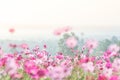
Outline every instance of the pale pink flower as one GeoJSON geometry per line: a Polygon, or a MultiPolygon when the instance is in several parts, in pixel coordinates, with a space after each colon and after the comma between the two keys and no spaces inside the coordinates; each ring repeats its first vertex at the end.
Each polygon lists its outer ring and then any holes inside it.
{"type": "Polygon", "coordinates": [[[26,49],[28,48],[28,44],[24,43],[20,45],[21,48],[26,49]]]}
{"type": "Polygon", "coordinates": [[[56,35],[57,36],[62,34],[63,30],[64,29],[59,28],[54,31],[54,35],[56,35]]]}
{"type": "Polygon", "coordinates": [[[120,49],[120,47],[115,44],[111,45],[110,45],[108,49],[108,50],[112,52],[116,52],[117,53],[120,49]]]}
{"type": "Polygon", "coordinates": [[[20,79],[24,76],[21,74],[15,73],[17,74],[12,75],[12,78],[15,79],[20,79]]]}
{"type": "Polygon", "coordinates": [[[94,67],[93,62],[89,62],[85,63],[82,63],[81,66],[85,71],[93,72],[94,71],[94,67]]]}
{"type": "Polygon", "coordinates": [[[115,71],[119,71],[120,69],[120,59],[119,58],[115,58],[117,59],[114,59],[112,66],[114,70],[115,71]]]}
{"type": "Polygon", "coordinates": [[[64,27],[63,26],[63,31],[66,32],[70,31],[72,28],[68,26],[64,27]]]}
{"type": "Polygon", "coordinates": [[[49,77],[53,80],[62,80],[64,77],[65,76],[63,72],[63,68],[59,66],[55,67],[51,70],[49,71],[48,72],[48,77],[49,77]]]}
{"type": "Polygon", "coordinates": [[[72,28],[68,26],[66,27],[59,28],[54,31],[54,35],[60,35],[71,30],[72,28]]]}
{"type": "Polygon", "coordinates": [[[115,44],[111,45],[110,45],[105,53],[104,52],[105,56],[107,56],[109,57],[117,55],[118,51],[119,53],[120,47],[115,44]]]}
{"type": "Polygon", "coordinates": [[[112,74],[113,73],[113,69],[111,68],[109,68],[109,69],[105,67],[103,70],[103,74],[107,77],[109,78],[112,74]]]}
{"type": "Polygon", "coordinates": [[[15,31],[15,29],[14,28],[10,28],[9,31],[10,33],[14,33],[15,31]]]}
{"type": "Polygon", "coordinates": [[[89,49],[89,50],[94,49],[98,46],[98,42],[95,40],[87,40],[87,43],[86,41],[85,47],[89,49]]]}
{"type": "Polygon", "coordinates": [[[18,66],[14,58],[9,58],[6,63],[6,70],[9,75],[12,75],[17,73],[18,66]]]}
{"type": "Polygon", "coordinates": [[[78,42],[76,38],[74,37],[70,37],[66,40],[66,44],[68,48],[73,48],[77,46],[77,42],[78,42]]]}
{"type": "Polygon", "coordinates": [[[55,67],[54,67],[48,70],[48,77],[49,77],[53,80],[63,80],[63,78],[69,76],[71,74],[72,68],[73,67],[61,66],[57,66],[55,67]]]}

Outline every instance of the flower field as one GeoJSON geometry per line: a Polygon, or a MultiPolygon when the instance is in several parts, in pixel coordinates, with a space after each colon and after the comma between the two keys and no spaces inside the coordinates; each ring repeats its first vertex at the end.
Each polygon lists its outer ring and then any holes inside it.
{"type": "MultiPolygon", "coordinates": [[[[60,39],[59,43],[60,50],[54,55],[47,51],[48,47],[48,45],[43,45],[43,48],[40,48],[37,44],[34,48],[30,49],[29,47],[31,46],[26,43],[16,44],[11,44],[10,42],[8,49],[10,49],[14,50],[9,53],[5,53],[5,50],[4,52],[1,46],[0,51],[0,80],[120,80],[120,46],[117,44],[110,44],[104,52],[101,53],[101,51],[97,52],[95,51],[98,47],[100,45],[98,41],[93,39],[87,39],[83,45],[81,46],[79,45],[79,41],[78,37],[74,34],[73,33],[65,36],[62,34],[70,33],[68,32],[72,29],[69,27],[63,27],[65,28],[60,28],[54,31],[54,35],[57,37],[62,36],[64,36],[64,39],[60,39]],[[102,54],[100,56],[95,56],[91,54],[95,53],[94,54],[102,54]],[[20,51],[17,51],[17,49],[20,49],[20,51]]],[[[14,29],[10,29],[10,33],[14,34],[15,30],[14,29]]]]}

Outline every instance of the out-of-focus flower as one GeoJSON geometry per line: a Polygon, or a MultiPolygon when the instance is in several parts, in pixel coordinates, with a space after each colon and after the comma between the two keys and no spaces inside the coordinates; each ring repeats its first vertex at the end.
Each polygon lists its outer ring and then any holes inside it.
{"type": "Polygon", "coordinates": [[[44,46],[45,50],[47,47],[46,43],[44,46]]]}
{"type": "Polygon", "coordinates": [[[28,44],[24,43],[19,46],[23,49],[27,49],[28,48],[28,44]]]}
{"type": "Polygon", "coordinates": [[[43,77],[47,75],[48,71],[45,69],[39,69],[38,73],[36,73],[40,76],[38,77],[43,77]]]}
{"type": "Polygon", "coordinates": [[[116,52],[117,53],[120,49],[120,47],[115,44],[111,45],[110,45],[108,49],[108,50],[112,52],[116,52]]]}
{"type": "Polygon", "coordinates": [[[76,38],[74,37],[70,37],[66,40],[66,44],[68,48],[73,48],[77,46],[77,42],[78,42],[76,38]]]}
{"type": "Polygon", "coordinates": [[[55,66],[57,67],[54,67],[50,70],[48,70],[48,76],[53,80],[64,80],[62,79],[70,75],[72,69],[68,67],[59,66],[55,66]]]}
{"type": "Polygon", "coordinates": [[[14,79],[20,79],[24,76],[21,74],[17,73],[11,76],[13,80],[14,79]]]}
{"type": "Polygon", "coordinates": [[[120,80],[120,77],[118,76],[110,76],[112,77],[108,80],[120,80]]]}
{"type": "Polygon", "coordinates": [[[60,35],[71,30],[72,28],[68,26],[66,27],[59,28],[54,31],[54,35],[60,35]]]}
{"type": "Polygon", "coordinates": [[[104,51],[104,56],[108,58],[114,56],[116,56],[120,49],[120,47],[115,44],[111,45],[110,45],[106,51],[105,53],[104,51]]]}
{"type": "Polygon", "coordinates": [[[114,59],[112,66],[114,70],[115,71],[119,71],[120,69],[120,59],[119,58],[115,58],[117,59],[114,59]]]}
{"type": "Polygon", "coordinates": [[[94,49],[98,46],[98,42],[95,40],[87,40],[86,44],[85,45],[86,48],[90,50],[94,49]]]}
{"type": "Polygon", "coordinates": [[[85,71],[93,72],[94,71],[94,67],[93,62],[89,62],[85,63],[82,63],[81,66],[85,71]]]}
{"type": "Polygon", "coordinates": [[[10,44],[8,45],[12,48],[16,48],[18,46],[15,44],[10,44]]]}
{"type": "Polygon", "coordinates": [[[15,29],[14,28],[10,28],[9,31],[10,33],[14,33],[15,31],[15,29]]]}
{"type": "Polygon", "coordinates": [[[56,56],[56,58],[60,60],[64,59],[64,55],[61,53],[60,55],[59,52],[56,56]]]}
{"type": "Polygon", "coordinates": [[[68,26],[64,27],[63,28],[63,32],[67,32],[71,30],[72,28],[68,26]]]}
{"type": "Polygon", "coordinates": [[[106,65],[107,68],[112,68],[112,63],[111,62],[107,62],[106,65]]]}
{"type": "Polygon", "coordinates": [[[53,70],[49,71],[48,72],[48,76],[53,80],[62,80],[64,77],[63,68],[59,66],[58,67],[54,67],[53,70]]]}
{"type": "Polygon", "coordinates": [[[98,80],[108,80],[108,79],[105,75],[101,74],[98,76],[98,80]]]}
{"type": "Polygon", "coordinates": [[[113,72],[112,68],[107,69],[109,68],[104,68],[103,70],[103,74],[107,77],[109,78],[112,74],[113,72]]]}
{"type": "Polygon", "coordinates": [[[7,59],[7,61],[5,67],[6,65],[6,72],[10,75],[16,74],[18,69],[18,66],[14,58],[11,58],[7,59]]]}
{"type": "Polygon", "coordinates": [[[54,35],[58,35],[57,36],[62,34],[63,30],[64,29],[58,28],[60,29],[56,29],[54,32],[54,35]]]}

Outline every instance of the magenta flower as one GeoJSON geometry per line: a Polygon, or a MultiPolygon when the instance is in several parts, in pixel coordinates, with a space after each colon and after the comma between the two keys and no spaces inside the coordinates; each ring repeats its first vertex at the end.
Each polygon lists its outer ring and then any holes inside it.
{"type": "Polygon", "coordinates": [[[43,77],[47,75],[48,71],[45,69],[39,69],[38,73],[39,77],[43,77]]]}
{"type": "Polygon", "coordinates": [[[115,44],[111,45],[110,45],[107,50],[108,51],[104,52],[104,56],[110,58],[108,57],[116,56],[120,49],[120,47],[115,44]]]}
{"type": "Polygon", "coordinates": [[[56,58],[60,60],[64,59],[64,55],[63,54],[59,54],[55,56],[57,57],[56,58]]]}
{"type": "Polygon", "coordinates": [[[108,80],[120,80],[120,77],[118,76],[110,76],[112,77],[108,80]]]}
{"type": "Polygon", "coordinates": [[[108,78],[104,75],[100,74],[98,77],[98,80],[108,80],[108,78]]]}
{"type": "Polygon", "coordinates": [[[112,68],[112,63],[111,62],[107,62],[106,65],[107,68],[112,68]]]}

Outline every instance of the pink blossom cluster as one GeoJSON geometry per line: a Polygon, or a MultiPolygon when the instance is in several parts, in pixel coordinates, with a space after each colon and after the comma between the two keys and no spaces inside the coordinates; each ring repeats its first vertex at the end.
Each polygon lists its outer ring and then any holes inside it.
{"type": "MultiPolygon", "coordinates": [[[[34,80],[45,79],[49,78],[51,80],[68,80],[68,77],[70,77],[74,76],[74,69],[76,69],[76,65],[79,69],[81,69],[84,71],[81,73],[85,73],[87,77],[86,77],[87,79],[85,80],[96,80],[93,78],[95,78],[94,74],[98,75],[97,76],[96,79],[99,80],[120,80],[120,60],[119,56],[120,48],[118,45],[114,44],[109,46],[107,50],[104,52],[102,53],[104,54],[98,57],[93,56],[89,56],[86,54],[80,52],[84,52],[85,49],[87,49],[89,54],[89,50],[93,50],[92,51],[97,47],[98,43],[94,40],[88,40],[83,47],[84,48],[83,51],[78,51],[81,53],[74,54],[76,55],[71,57],[69,56],[65,56],[62,52],[58,52],[55,56],[51,56],[49,52],[46,51],[46,47],[48,46],[45,45],[44,49],[41,49],[37,46],[35,46],[35,48],[31,50],[27,47],[30,47],[26,44],[22,44],[19,46],[15,46],[17,47],[21,47],[22,49],[21,53],[15,52],[17,53],[7,53],[6,55],[2,49],[0,49],[0,73],[2,73],[2,76],[10,76],[11,79],[24,79],[25,75],[34,80]],[[89,73],[92,74],[92,78],[88,79],[91,75],[89,75],[89,73]],[[113,61],[110,60],[113,59],[113,61]]],[[[72,37],[68,39],[66,43],[67,46],[73,46],[68,48],[71,48],[75,47],[76,44],[77,46],[77,40],[74,40],[76,39],[72,37]]],[[[75,77],[79,77],[78,78],[83,75],[79,75],[75,77]]],[[[78,73],[79,71],[78,69],[78,72],[75,73],[78,73]]],[[[10,47],[12,47],[11,45],[10,47]]],[[[92,55],[92,52],[91,53],[92,55]]]]}
{"type": "MultiPolygon", "coordinates": [[[[43,49],[40,49],[38,45],[36,46],[32,49],[30,49],[28,44],[24,43],[19,45],[15,44],[11,44],[10,43],[9,48],[17,49],[15,48],[21,48],[21,51],[15,51],[12,53],[5,53],[0,47],[0,80],[8,80],[6,77],[8,78],[9,76],[9,80],[16,80],[16,79],[23,80],[120,80],[120,46],[113,44],[109,46],[108,47],[103,53],[101,56],[91,56],[92,53],[94,53],[94,49],[96,49],[98,45],[99,45],[97,41],[92,39],[93,40],[87,40],[84,45],[83,44],[82,50],[74,50],[74,48],[78,45],[79,45],[78,41],[74,36],[70,36],[72,37],[67,38],[64,43],[65,43],[67,47],[71,50],[72,48],[74,56],[63,55],[65,54],[61,52],[58,52],[54,55],[53,55],[49,52],[47,52],[47,44],[46,46],[45,44],[43,49]]],[[[64,33],[69,31],[72,28],[66,27],[58,29],[53,33],[56,35],[60,35],[64,33]]],[[[13,28],[12,30],[11,28],[10,32],[14,32],[13,28]]],[[[95,54],[99,54],[99,51],[98,53],[95,54]]]]}

